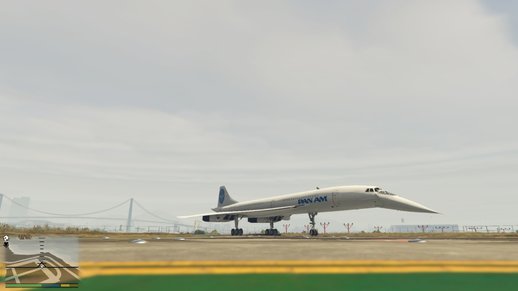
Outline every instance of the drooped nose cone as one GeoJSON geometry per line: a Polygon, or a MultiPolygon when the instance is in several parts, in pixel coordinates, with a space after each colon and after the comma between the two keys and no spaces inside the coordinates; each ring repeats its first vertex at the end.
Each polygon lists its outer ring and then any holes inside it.
{"type": "Polygon", "coordinates": [[[439,213],[418,203],[402,197],[395,195],[378,195],[377,207],[397,210],[413,212],[432,213],[439,213]]]}

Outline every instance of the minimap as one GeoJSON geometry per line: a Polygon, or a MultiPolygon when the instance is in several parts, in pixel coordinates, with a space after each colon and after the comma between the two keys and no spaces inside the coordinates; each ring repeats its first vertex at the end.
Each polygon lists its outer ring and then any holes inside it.
{"type": "Polygon", "coordinates": [[[78,238],[74,237],[66,237],[21,236],[10,238],[7,244],[4,236],[4,253],[6,273],[4,281],[6,288],[77,288],[79,284],[78,238]]]}

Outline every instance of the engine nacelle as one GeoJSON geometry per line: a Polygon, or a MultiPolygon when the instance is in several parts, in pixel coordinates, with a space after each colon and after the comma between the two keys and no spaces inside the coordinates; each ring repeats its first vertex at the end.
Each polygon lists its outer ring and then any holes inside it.
{"type": "MultiPolygon", "coordinates": [[[[275,216],[271,217],[249,217],[248,220],[249,223],[263,223],[278,222],[284,219],[284,216],[275,216]]],[[[286,218],[289,219],[289,217],[286,218]]]]}
{"type": "Polygon", "coordinates": [[[236,217],[236,215],[232,215],[226,214],[228,215],[206,215],[202,217],[202,220],[205,222],[223,222],[234,221],[236,217]]]}

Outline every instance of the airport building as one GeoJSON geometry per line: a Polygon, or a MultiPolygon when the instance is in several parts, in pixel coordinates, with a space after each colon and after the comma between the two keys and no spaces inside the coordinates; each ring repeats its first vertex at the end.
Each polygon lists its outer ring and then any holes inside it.
{"type": "Polygon", "coordinates": [[[439,225],[392,225],[390,228],[390,232],[403,233],[416,233],[421,232],[431,233],[436,232],[434,233],[441,232],[459,232],[459,226],[456,224],[443,224],[439,225]]]}

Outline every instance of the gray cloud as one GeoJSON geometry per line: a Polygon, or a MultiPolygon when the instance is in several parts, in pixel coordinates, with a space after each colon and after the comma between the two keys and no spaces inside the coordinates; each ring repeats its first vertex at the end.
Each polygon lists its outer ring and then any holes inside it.
{"type": "Polygon", "coordinates": [[[481,3],[485,7],[487,7],[488,11],[492,12],[501,16],[503,20],[507,25],[507,31],[509,34],[512,41],[514,42],[515,46],[518,45],[518,20],[516,16],[518,12],[518,4],[516,1],[496,0],[489,1],[487,0],[482,0],[481,3]]]}
{"type": "MultiPolygon", "coordinates": [[[[518,140],[514,135],[518,64],[518,54],[505,20],[474,1],[440,2],[332,2],[325,6],[310,2],[149,2],[145,6],[132,1],[108,4],[103,2],[40,4],[11,3],[0,14],[0,169],[3,191],[39,197],[43,206],[58,209],[60,205],[45,204],[45,200],[75,198],[84,201],[84,207],[96,207],[91,198],[117,201],[134,194],[167,215],[204,211],[213,204],[218,184],[228,184],[243,199],[303,190],[317,185],[354,184],[382,184],[448,214],[440,217],[412,218],[449,222],[473,222],[481,205],[494,203],[495,197],[506,202],[494,205],[492,222],[503,223],[510,219],[516,195],[504,190],[514,188],[518,140]],[[441,204],[444,199],[465,204],[461,215],[456,204],[441,204]],[[485,196],[495,188],[501,192],[485,196]]],[[[398,222],[400,215],[382,212],[387,221],[398,222]]],[[[367,224],[377,220],[352,211],[367,224]]]]}

